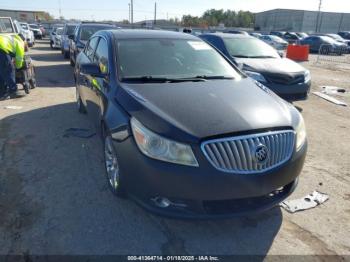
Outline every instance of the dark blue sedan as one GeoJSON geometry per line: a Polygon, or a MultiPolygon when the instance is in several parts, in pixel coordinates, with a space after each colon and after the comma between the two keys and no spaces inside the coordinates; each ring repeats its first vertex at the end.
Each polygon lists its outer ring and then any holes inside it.
{"type": "Polygon", "coordinates": [[[109,187],[118,196],[128,196],[147,209],[159,214],[187,218],[225,217],[264,211],[276,205],[293,192],[304,163],[307,146],[304,122],[300,113],[290,104],[281,99],[261,84],[247,77],[226,58],[209,45],[197,37],[181,33],[147,30],[112,30],[98,32],[91,37],[77,59],[75,71],[77,102],[79,111],[88,115],[100,130],[103,137],[106,175],[109,187]]]}
{"type": "Polygon", "coordinates": [[[269,88],[281,97],[289,101],[303,100],[307,99],[311,84],[311,79],[310,72],[299,64],[287,58],[281,58],[279,54],[274,48],[262,41],[254,37],[241,35],[214,33],[216,34],[203,34],[198,36],[216,48],[229,59],[238,66],[241,67],[246,74],[269,88]]]}

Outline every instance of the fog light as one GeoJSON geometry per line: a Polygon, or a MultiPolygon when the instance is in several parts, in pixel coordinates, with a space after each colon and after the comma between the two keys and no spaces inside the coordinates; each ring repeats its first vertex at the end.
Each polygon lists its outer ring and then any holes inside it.
{"type": "Polygon", "coordinates": [[[171,205],[171,201],[169,199],[161,197],[156,197],[151,199],[154,203],[157,206],[161,208],[166,208],[170,206],[171,205]]]}

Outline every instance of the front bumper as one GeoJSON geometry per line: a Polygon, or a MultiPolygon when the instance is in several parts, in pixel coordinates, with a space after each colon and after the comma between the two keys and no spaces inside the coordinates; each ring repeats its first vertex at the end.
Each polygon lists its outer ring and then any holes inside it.
{"type": "Polygon", "coordinates": [[[287,85],[271,83],[263,83],[263,84],[274,92],[279,96],[286,100],[291,101],[307,100],[311,85],[311,80],[307,82],[298,84],[291,85],[287,85]]]}
{"type": "Polygon", "coordinates": [[[122,180],[131,198],[148,210],[161,215],[174,217],[203,219],[212,218],[223,218],[244,215],[264,211],[277,205],[292,193],[297,183],[298,176],[302,169],[307,149],[306,143],[300,151],[296,152],[288,162],[279,167],[261,174],[245,175],[226,173],[216,170],[208,161],[198,147],[193,149],[200,167],[190,167],[163,162],[146,157],[138,149],[132,137],[122,142],[115,142],[115,147],[117,152],[122,180]],[[173,204],[163,209],[156,205],[154,199],[159,197],[166,198],[173,204]]]}

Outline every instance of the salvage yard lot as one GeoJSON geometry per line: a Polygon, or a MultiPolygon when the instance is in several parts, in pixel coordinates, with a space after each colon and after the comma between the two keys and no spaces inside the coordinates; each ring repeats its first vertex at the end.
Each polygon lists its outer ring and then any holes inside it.
{"type": "MultiPolygon", "coordinates": [[[[64,137],[65,130],[72,128],[84,128],[95,130],[86,116],[78,113],[75,102],[75,92],[72,69],[59,51],[50,50],[48,42],[41,41],[29,52],[36,64],[38,87],[25,97],[0,102],[0,254],[153,254],[209,254],[214,255],[237,254],[287,254],[350,255],[350,157],[349,153],[350,139],[350,107],[338,106],[313,95],[306,101],[296,103],[303,111],[308,133],[309,149],[305,165],[299,180],[299,186],[289,199],[299,198],[316,190],[328,194],[330,198],[326,203],[313,209],[291,215],[278,207],[257,216],[214,221],[187,221],[162,218],[146,212],[130,200],[118,200],[109,191],[105,180],[101,140],[97,135],[91,138],[64,137]],[[6,109],[6,106],[18,106],[22,109],[6,109]]],[[[322,63],[315,64],[314,56],[310,62],[302,64],[312,72],[312,91],[319,91],[322,84],[346,88],[348,94],[338,98],[350,105],[350,84],[349,64],[322,63]]]]}

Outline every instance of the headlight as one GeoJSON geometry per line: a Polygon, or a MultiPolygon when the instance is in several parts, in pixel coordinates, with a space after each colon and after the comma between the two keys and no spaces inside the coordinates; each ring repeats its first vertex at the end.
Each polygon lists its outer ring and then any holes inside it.
{"type": "Polygon", "coordinates": [[[145,127],[137,120],[132,117],[131,122],[132,131],[137,145],[141,152],[151,158],[163,161],[184,165],[191,166],[199,166],[190,146],[185,144],[179,143],[162,137],[149,130],[145,127]]]}
{"type": "Polygon", "coordinates": [[[306,133],[305,124],[302,116],[300,115],[299,123],[298,124],[296,128],[296,149],[298,152],[303,145],[306,139],[306,133]]]}
{"type": "Polygon", "coordinates": [[[305,82],[309,82],[311,79],[311,75],[309,70],[306,70],[305,75],[304,73],[304,78],[305,82]]]}
{"type": "Polygon", "coordinates": [[[247,75],[255,80],[260,82],[265,83],[267,82],[263,75],[262,75],[259,73],[251,71],[244,71],[247,75]]]}

